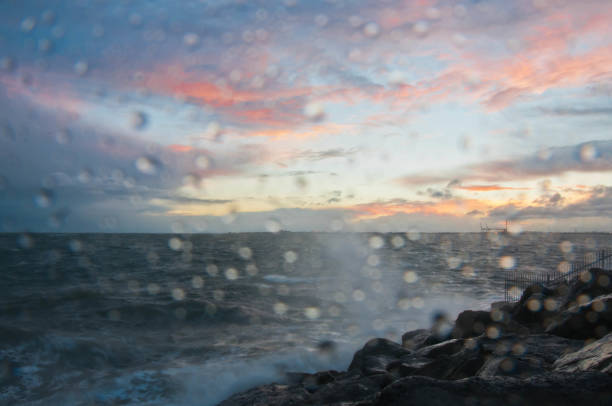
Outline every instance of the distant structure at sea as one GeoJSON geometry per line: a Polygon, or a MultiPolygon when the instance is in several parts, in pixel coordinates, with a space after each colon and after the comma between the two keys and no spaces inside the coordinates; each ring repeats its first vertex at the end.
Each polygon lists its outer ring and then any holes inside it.
{"type": "Polygon", "coordinates": [[[508,220],[506,220],[505,223],[505,227],[503,228],[499,227],[501,228],[488,227],[487,223],[483,228],[482,224],[480,225],[481,231],[482,232],[498,232],[507,233],[508,231],[508,220]]]}

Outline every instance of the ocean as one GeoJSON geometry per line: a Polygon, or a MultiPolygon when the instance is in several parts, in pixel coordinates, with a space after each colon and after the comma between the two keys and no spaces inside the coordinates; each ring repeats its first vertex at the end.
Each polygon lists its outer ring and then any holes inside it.
{"type": "Polygon", "coordinates": [[[371,337],[386,337],[399,342],[403,331],[430,327],[434,318],[453,320],[462,309],[483,309],[504,298],[504,274],[518,270],[556,270],[563,261],[570,262],[593,250],[612,247],[611,233],[522,233],[518,234],[476,233],[257,233],[166,235],[156,234],[0,234],[0,405],[213,405],[236,392],[258,384],[282,380],[286,372],[347,368],[353,353],[371,337]]]}

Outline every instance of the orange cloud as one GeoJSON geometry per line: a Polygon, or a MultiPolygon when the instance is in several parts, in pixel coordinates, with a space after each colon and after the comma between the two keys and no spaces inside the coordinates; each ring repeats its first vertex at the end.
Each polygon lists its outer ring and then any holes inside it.
{"type": "Polygon", "coordinates": [[[177,144],[173,144],[168,146],[169,149],[175,152],[188,152],[193,150],[193,147],[186,145],[177,144]]]}
{"type": "Polygon", "coordinates": [[[530,188],[510,187],[506,187],[495,184],[493,185],[476,185],[458,186],[457,188],[464,190],[473,191],[491,191],[512,190],[531,190],[530,188]]]}

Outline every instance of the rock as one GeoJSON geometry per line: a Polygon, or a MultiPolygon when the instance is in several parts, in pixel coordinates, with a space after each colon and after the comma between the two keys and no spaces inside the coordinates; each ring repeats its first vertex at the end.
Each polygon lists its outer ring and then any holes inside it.
{"type": "Polygon", "coordinates": [[[557,406],[582,404],[586,401],[590,405],[609,405],[612,400],[612,377],[599,373],[565,374],[558,373],[536,376],[526,379],[520,379],[508,377],[498,377],[486,379],[475,377],[454,381],[439,380],[426,377],[413,376],[400,379],[383,389],[373,405],[380,406],[398,406],[409,405],[413,406],[480,405],[512,405],[557,406]]]}
{"type": "Polygon", "coordinates": [[[575,352],[567,354],[557,360],[554,364],[554,370],[561,372],[600,371],[612,375],[612,332],[601,339],[594,342],[575,352]]]}
{"type": "Polygon", "coordinates": [[[310,395],[305,389],[299,386],[293,386],[272,384],[257,387],[234,395],[220,403],[218,406],[279,406],[302,405],[309,399],[310,395]]]}
{"type": "Polygon", "coordinates": [[[541,284],[534,284],[525,289],[519,301],[514,307],[511,315],[512,321],[528,326],[532,332],[543,332],[550,323],[554,317],[558,315],[559,302],[561,301],[558,290],[548,288],[541,284]]]}
{"type": "Polygon", "coordinates": [[[455,338],[465,338],[478,336],[484,333],[487,328],[493,324],[493,321],[491,317],[491,313],[487,311],[477,311],[467,310],[460,313],[456,319],[454,327],[452,331],[451,336],[455,338]]]}
{"type": "Polygon", "coordinates": [[[430,330],[422,329],[410,331],[402,335],[402,346],[409,350],[414,350],[420,348],[424,346],[426,341],[430,336],[431,334],[430,330]]]}
{"type": "Polygon", "coordinates": [[[399,344],[386,339],[376,338],[367,342],[364,347],[356,352],[347,371],[357,371],[366,375],[386,373],[386,366],[393,361],[411,354],[411,352],[399,344]]]}
{"type": "Polygon", "coordinates": [[[596,297],[605,295],[612,294],[612,272],[597,268],[591,268],[590,270],[581,274],[579,278],[572,282],[572,283],[569,287],[569,291],[562,306],[563,309],[568,309],[580,303],[596,297]]]}
{"type": "Polygon", "coordinates": [[[560,313],[550,324],[546,330],[547,333],[569,338],[580,339],[600,338],[604,336],[612,330],[612,293],[604,296],[600,296],[581,305],[574,306],[560,313]]]}

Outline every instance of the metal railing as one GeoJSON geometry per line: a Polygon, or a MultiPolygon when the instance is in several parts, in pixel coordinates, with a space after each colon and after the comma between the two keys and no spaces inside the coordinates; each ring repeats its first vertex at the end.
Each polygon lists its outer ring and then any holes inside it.
{"type": "Polygon", "coordinates": [[[532,271],[507,271],[505,275],[504,288],[505,293],[503,298],[507,302],[513,302],[519,300],[524,290],[529,286],[534,284],[555,285],[564,282],[568,283],[578,278],[584,272],[592,268],[612,269],[612,250],[599,250],[599,251],[587,253],[581,260],[572,263],[566,262],[560,263],[557,271],[536,272],[532,271]]]}

